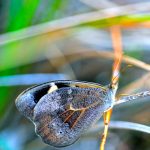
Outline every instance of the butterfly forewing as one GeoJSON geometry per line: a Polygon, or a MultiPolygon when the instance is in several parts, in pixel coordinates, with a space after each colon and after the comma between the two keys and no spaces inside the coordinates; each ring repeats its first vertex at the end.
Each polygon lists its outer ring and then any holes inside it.
{"type": "Polygon", "coordinates": [[[98,84],[94,83],[87,82],[73,81],[65,80],[62,80],[58,81],[54,81],[46,83],[32,87],[28,89],[23,92],[17,97],[16,102],[15,102],[18,109],[23,115],[32,120],[33,116],[33,110],[34,108],[41,98],[49,92],[55,85],[58,89],[66,87],[72,87],[89,88],[99,88],[100,90],[102,89],[104,90],[105,88],[98,84]]]}

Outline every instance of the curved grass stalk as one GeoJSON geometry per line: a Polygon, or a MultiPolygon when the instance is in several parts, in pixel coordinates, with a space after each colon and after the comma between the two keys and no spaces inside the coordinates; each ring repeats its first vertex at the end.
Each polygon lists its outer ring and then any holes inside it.
{"type": "MultiPolygon", "coordinates": [[[[81,60],[79,59],[88,58],[100,58],[98,57],[102,58],[109,59],[114,59],[115,56],[113,52],[103,51],[105,50],[100,51],[98,50],[84,49],[80,49],[80,51],[72,51],[64,53],[64,55],[67,59],[67,62],[72,63],[70,62],[81,60]]],[[[123,55],[122,58],[122,62],[124,62],[132,65],[138,67],[147,71],[150,71],[150,65],[142,61],[135,58],[129,56],[123,55]]],[[[54,56],[53,59],[55,58],[55,60],[58,59],[58,60],[62,57],[58,56],[54,56]]],[[[61,66],[60,65],[65,65],[61,63],[59,64],[59,62],[57,67],[61,66]]],[[[52,57],[47,56],[50,58],[52,57]]]]}
{"type": "MultiPolygon", "coordinates": [[[[150,128],[149,126],[137,123],[130,122],[124,121],[110,121],[109,128],[114,129],[119,129],[130,130],[137,131],[150,134],[150,128]]],[[[97,133],[98,131],[103,129],[103,123],[98,123],[97,125],[93,126],[93,129],[92,127],[90,131],[89,129],[89,132],[85,133],[88,134],[97,133]]]]}

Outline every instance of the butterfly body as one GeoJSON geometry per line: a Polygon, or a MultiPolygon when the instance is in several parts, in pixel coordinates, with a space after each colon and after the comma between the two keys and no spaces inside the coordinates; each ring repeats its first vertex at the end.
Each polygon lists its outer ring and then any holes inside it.
{"type": "Polygon", "coordinates": [[[17,98],[16,103],[17,108],[21,112],[28,118],[34,122],[36,130],[36,132],[42,139],[46,143],[52,145],[56,147],[61,147],[69,145],[73,143],[93,124],[101,117],[103,113],[112,107],[115,99],[115,91],[110,88],[109,86],[103,87],[101,85],[94,83],[75,81],[54,81],[56,82],[51,82],[40,85],[29,89],[24,92],[17,98]]]}

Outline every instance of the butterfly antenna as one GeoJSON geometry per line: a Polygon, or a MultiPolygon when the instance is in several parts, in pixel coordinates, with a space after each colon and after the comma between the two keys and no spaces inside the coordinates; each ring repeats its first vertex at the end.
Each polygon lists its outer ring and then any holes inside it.
{"type": "MultiPolygon", "coordinates": [[[[129,64],[125,66],[119,71],[121,72],[115,70],[118,70],[116,69],[115,69],[112,80],[110,84],[110,87],[113,88],[114,86],[114,89],[117,85],[118,87],[118,81],[120,76],[120,72],[121,73],[121,74],[125,72],[127,68],[131,67],[133,66],[129,64]]],[[[116,67],[117,69],[117,64],[116,67]]],[[[118,62],[119,64],[119,61],[118,62]]]]}
{"type": "Polygon", "coordinates": [[[136,100],[141,98],[148,97],[150,96],[150,91],[144,91],[142,92],[130,95],[124,96],[122,96],[119,100],[115,102],[115,106],[116,105],[130,101],[136,100]]]}

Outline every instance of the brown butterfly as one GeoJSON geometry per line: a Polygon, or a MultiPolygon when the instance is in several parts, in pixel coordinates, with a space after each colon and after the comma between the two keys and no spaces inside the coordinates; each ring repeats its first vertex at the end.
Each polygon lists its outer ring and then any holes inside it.
{"type": "Polygon", "coordinates": [[[126,96],[122,97],[120,101],[116,102],[115,101],[116,90],[111,84],[107,86],[102,86],[99,84],[87,82],[79,81],[71,81],[65,80],[63,81],[55,81],[42,84],[28,89],[18,96],[16,100],[16,105],[19,111],[32,121],[34,123],[37,135],[39,135],[46,144],[52,145],[56,147],[61,147],[69,145],[73,143],[90,127],[100,119],[104,112],[113,107],[113,105],[118,104],[131,100],[136,99],[139,97],[150,96],[150,91],[143,92],[132,96],[126,96]]]}

